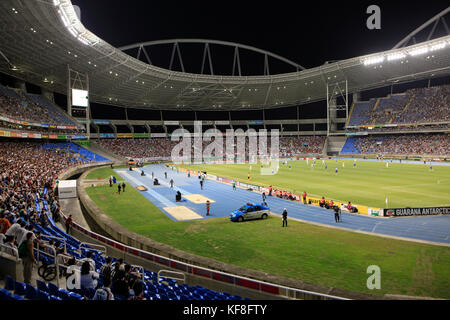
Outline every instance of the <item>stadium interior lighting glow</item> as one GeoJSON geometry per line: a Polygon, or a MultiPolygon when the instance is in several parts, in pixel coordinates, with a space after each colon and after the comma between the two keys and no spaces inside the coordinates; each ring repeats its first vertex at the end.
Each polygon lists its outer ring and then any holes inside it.
{"type": "Polygon", "coordinates": [[[406,57],[406,54],[402,53],[403,52],[399,52],[397,53],[393,53],[388,55],[387,58],[388,61],[392,61],[402,59],[406,57]]]}
{"type": "Polygon", "coordinates": [[[371,65],[381,63],[384,61],[385,57],[383,56],[373,56],[375,57],[371,57],[364,60],[364,65],[371,65]]]}
{"type": "Polygon", "coordinates": [[[415,56],[427,53],[429,50],[430,49],[426,46],[421,47],[415,48],[409,51],[409,53],[411,56],[415,56]]]}
{"type": "Polygon", "coordinates": [[[446,45],[445,41],[441,41],[441,42],[436,43],[430,46],[430,51],[433,51],[442,49],[446,47],[446,45]]]}

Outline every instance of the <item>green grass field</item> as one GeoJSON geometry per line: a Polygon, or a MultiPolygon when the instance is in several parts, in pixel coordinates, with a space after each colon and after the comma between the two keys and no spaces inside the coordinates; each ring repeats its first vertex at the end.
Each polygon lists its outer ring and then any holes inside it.
{"type": "Polygon", "coordinates": [[[222,218],[180,222],[174,222],[132,187],[128,187],[126,193],[118,195],[108,186],[86,188],[89,197],[108,215],[127,229],[190,253],[214,259],[242,267],[313,283],[361,292],[381,295],[385,293],[446,298],[450,298],[450,248],[382,238],[311,225],[294,221],[289,222],[289,228],[281,228],[281,220],[275,216],[265,220],[242,223],[231,223],[228,218],[222,218]],[[369,275],[366,272],[368,265],[378,265],[381,269],[381,290],[368,290],[365,285],[369,275]]]}
{"type": "Polygon", "coordinates": [[[119,181],[123,181],[123,178],[113,170],[108,167],[103,167],[105,168],[100,168],[93,171],[89,173],[86,177],[86,179],[91,180],[105,179],[109,179],[110,176],[115,176],[118,182],[119,181]]]}
{"type": "Polygon", "coordinates": [[[260,165],[253,164],[250,172],[250,164],[208,165],[200,165],[182,166],[195,170],[203,170],[214,175],[236,179],[247,183],[247,174],[251,173],[251,183],[259,185],[271,185],[275,188],[292,191],[299,193],[305,191],[311,196],[319,197],[324,196],[328,199],[340,200],[373,207],[386,208],[386,196],[388,200],[388,207],[392,208],[413,207],[428,207],[450,205],[450,166],[439,166],[435,165],[431,172],[429,165],[389,163],[388,169],[385,163],[358,161],[355,169],[352,161],[341,161],[329,160],[325,161],[328,167],[326,170],[321,160],[317,160],[315,168],[311,168],[312,160],[307,167],[306,161],[298,161],[290,162],[292,169],[280,163],[280,171],[275,175],[260,175],[260,165]],[[338,174],[334,174],[337,166],[338,174]],[[345,168],[341,165],[345,162],[345,168]]]}

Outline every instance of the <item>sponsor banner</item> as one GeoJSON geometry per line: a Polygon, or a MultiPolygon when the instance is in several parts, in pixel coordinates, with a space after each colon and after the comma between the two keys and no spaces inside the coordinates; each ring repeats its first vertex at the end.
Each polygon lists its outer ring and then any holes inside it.
{"type": "Polygon", "coordinates": [[[177,125],[175,126],[179,125],[179,121],[164,121],[164,125],[177,125]]]}
{"type": "Polygon", "coordinates": [[[215,124],[218,125],[228,125],[231,123],[228,121],[215,121],[215,124]]]}
{"type": "Polygon", "coordinates": [[[67,139],[67,136],[65,135],[58,135],[58,137],[57,135],[58,139],[67,139]]]}
{"type": "Polygon", "coordinates": [[[84,135],[72,135],[72,137],[70,138],[75,139],[86,139],[86,136],[84,135]]]}
{"type": "Polygon", "coordinates": [[[23,138],[28,138],[28,133],[22,133],[21,136],[23,138]]]}
{"type": "Polygon", "coordinates": [[[117,138],[133,138],[133,134],[131,133],[117,133],[117,138]]]}
{"type": "Polygon", "coordinates": [[[40,126],[44,128],[49,128],[49,125],[47,124],[41,124],[40,126]]]}
{"type": "Polygon", "coordinates": [[[57,129],[67,129],[67,127],[65,126],[57,126],[57,129]]]}
{"type": "Polygon", "coordinates": [[[41,137],[43,139],[47,139],[48,137],[48,135],[44,134],[42,134],[41,137]]]}
{"type": "Polygon", "coordinates": [[[263,125],[263,120],[249,120],[248,123],[250,125],[263,125]]]}
{"type": "Polygon", "coordinates": [[[450,214],[450,207],[446,206],[448,207],[436,207],[414,208],[402,208],[388,209],[384,209],[384,216],[414,216],[433,215],[437,215],[450,214]]]}
{"type": "Polygon", "coordinates": [[[239,186],[246,189],[250,189],[258,191],[260,190],[260,187],[258,186],[253,185],[245,183],[239,182],[239,186]]]}
{"type": "Polygon", "coordinates": [[[110,123],[110,121],[108,120],[94,120],[94,124],[101,125],[109,125],[110,123]]]}
{"type": "Polygon", "coordinates": [[[217,177],[217,181],[224,183],[226,183],[230,184],[234,181],[233,180],[225,178],[219,177],[217,177]]]}
{"type": "Polygon", "coordinates": [[[34,138],[40,139],[42,137],[41,134],[33,134],[34,136],[34,138]]]}
{"type": "Polygon", "coordinates": [[[49,137],[49,139],[58,139],[58,135],[50,134],[49,137]]]}
{"type": "Polygon", "coordinates": [[[100,133],[100,138],[115,138],[115,134],[113,133],[100,133]]]}
{"type": "Polygon", "coordinates": [[[368,209],[368,213],[366,213],[370,216],[384,216],[384,210],[382,209],[377,208],[373,208],[369,207],[368,209]]]}
{"type": "Polygon", "coordinates": [[[149,138],[149,133],[134,133],[134,137],[137,138],[149,138]]]}
{"type": "Polygon", "coordinates": [[[166,135],[165,133],[164,133],[151,133],[151,137],[164,137],[165,139],[166,135]]]}

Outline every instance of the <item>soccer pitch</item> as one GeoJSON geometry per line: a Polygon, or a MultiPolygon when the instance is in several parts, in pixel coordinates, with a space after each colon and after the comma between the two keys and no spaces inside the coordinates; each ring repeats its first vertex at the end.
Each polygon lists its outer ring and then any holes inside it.
{"type": "Polygon", "coordinates": [[[195,170],[202,170],[211,174],[257,185],[272,186],[276,189],[286,190],[299,194],[305,191],[311,196],[320,197],[325,196],[325,198],[380,208],[424,207],[445,206],[450,205],[450,166],[434,165],[431,170],[429,164],[388,163],[388,168],[385,162],[363,161],[357,161],[354,168],[354,160],[316,160],[315,166],[313,160],[305,161],[290,161],[284,165],[280,162],[279,171],[273,175],[260,175],[260,164],[182,165],[183,168],[195,170]],[[251,180],[246,179],[250,173],[251,180]],[[337,167],[339,173],[335,173],[337,167]]]}

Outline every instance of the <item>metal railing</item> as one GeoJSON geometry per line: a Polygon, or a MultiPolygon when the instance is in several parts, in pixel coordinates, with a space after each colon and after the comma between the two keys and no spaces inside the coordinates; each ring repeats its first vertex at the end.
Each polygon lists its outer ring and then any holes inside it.
{"type": "Polygon", "coordinates": [[[158,284],[160,281],[160,277],[168,278],[170,279],[179,280],[183,281],[183,284],[186,280],[186,277],[184,273],[182,272],[178,272],[170,270],[166,270],[162,269],[164,270],[159,270],[157,274],[157,280],[158,284]],[[165,273],[176,275],[180,275],[182,276],[181,278],[173,276],[165,275],[163,276],[160,274],[165,273]]]}
{"type": "Polygon", "coordinates": [[[106,254],[107,250],[106,246],[92,243],[82,242],[81,242],[77,250],[75,251],[77,252],[81,254],[82,254],[81,250],[82,248],[89,251],[100,251],[103,253],[101,254],[106,254]],[[90,247],[85,247],[88,246],[90,247]],[[93,248],[88,248],[91,247],[93,248]]]}
{"type": "MultiPolygon", "coordinates": [[[[64,252],[67,252],[67,248],[66,241],[64,238],[54,236],[46,235],[41,235],[41,238],[46,238],[55,239],[63,243],[64,245],[64,252]]],[[[36,242],[37,243],[37,247],[39,250],[40,246],[40,242],[36,242]]],[[[39,260],[39,251],[38,249],[37,260],[39,260]]],[[[47,247],[47,246],[48,245],[44,246],[47,247]]]]}
{"type": "Polygon", "coordinates": [[[4,252],[9,255],[13,256],[17,259],[15,260],[18,261],[20,260],[18,252],[18,249],[4,244],[2,243],[0,243],[0,252],[4,252]],[[12,251],[15,254],[11,254],[12,251]]]}

